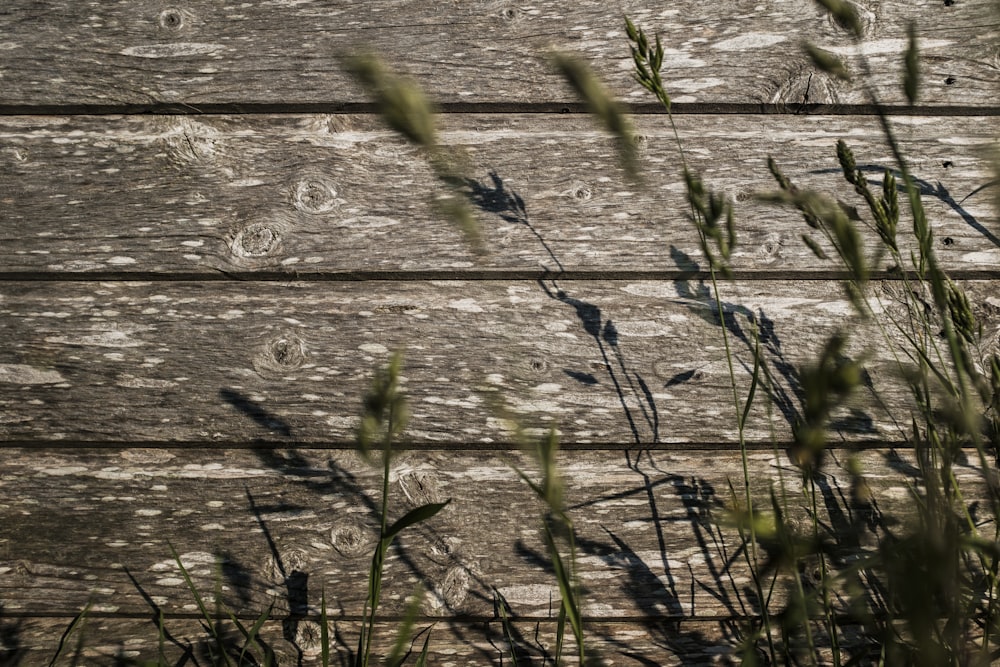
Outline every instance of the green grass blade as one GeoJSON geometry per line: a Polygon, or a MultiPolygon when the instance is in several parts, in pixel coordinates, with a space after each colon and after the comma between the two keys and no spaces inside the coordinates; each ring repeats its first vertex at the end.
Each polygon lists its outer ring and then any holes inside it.
{"type": "Polygon", "coordinates": [[[608,92],[588,66],[578,59],[566,54],[558,53],[552,56],[552,62],[556,69],[586,105],[589,112],[599,120],[605,129],[615,137],[619,152],[620,164],[630,178],[637,179],[639,174],[635,136],[631,124],[608,92]]]}
{"type": "Polygon", "coordinates": [[[545,534],[546,544],[549,551],[556,577],[562,601],[561,607],[563,619],[562,624],[568,621],[582,656],[583,652],[583,633],[582,622],[575,587],[572,581],[572,574],[566,567],[557,547],[554,536],[550,528],[546,526],[545,534]]]}
{"type": "Polygon", "coordinates": [[[565,638],[566,614],[565,606],[561,604],[557,618],[556,646],[555,659],[555,665],[561,665],[562,661],[562,652],[565,638]]]}
{"type": "Polygon", "coordinates": [[[428,656],[429,646],[430,630],[428,630],[421,652],[415,664],[415,667],[426,667],[427,660],[428,656]]]}
{"type": "Polygon", "coordinates": [[[177,551],[170,541],[167,541],[168,547],[177,565],[186,585],[191,593],[203,618],[212,630],[213,638],[219,639],[218,635],[214,628],[213,618],[207,609],[201,596],[198,592],[186,568],[183,564],[177,551]]]}
{"type": "Polygon", "coordinates": [[[751,376],[751,383],[740,419],[740,427],[745,427],[756,392],[759,381],[761,364],[760,337],[756,327],[754,326],[753,335],[755,343],[754,354],[754,364],[751,376]]]}
{"type": "Polygon", "coordinates": [[[224,662],[227,667],[231,664],[228,655],[225,650],[222,639],[219,633],[212,615],[208,611],[201,596],[194,585],[189,573],[183,564],[178,553],[172,543],[168,540],[167,544],[174,559],[178,566],[186,585],[194,598],[200,613],[205,621],[205,625],[215,642],[217,647],[222,650],[221,656],[224,662]]]}
{"type": "Polygon", "coordinates": [[[403,621],[397,631],[397,637],[386,663],[387,667],[400,667],[405,659],[407,646],[424,598],[424,590],[418,585],[411,601],[407,606],[403,621]]]}
{"type": "MultiPolygon", "coordinates": [[[[257,641],[257,637],[264,624],[270,617],[274,604],[272,603],[256,620],[249,630],[246,630],[240,621],[230,611],[229,615],[233,622],[243,635],[245,640],[243,649],[241,650],[239,664],[242,665],[247,651],[251,649],[260,650],[260,646],[257,641]]],[[[264,661],[269,660],[265,654],[264,661]]],[[[271,652],[267,650],[263,652],[267,654],[271,652]]]]}
{"type": "Polygon", "coordinates": [[[507,612],[509,606],[506,600],[500,592],[494,586],[494,603],[498,611],[506,640],[509,646],[511,662],[513,667],[518,667],[518,664],[513,635],[511,628],[511,621],[507,612]]]}
{"type": "Polygon", "coordinates": [[[85,606],[74,618],[61,637],[55,654],[49,664],[49,667],[54,667],[65,649],[68,640],[82,623],[83,624],[92,605],[89,601],[85,606]]]}
{"type": "Polygon", "coordinates": [[[328,619],[327,606],[324,589],[321,594],[320,626],[321,654],[321,663],[322,667],[329,667],[330,653],[330,638],[328,624],[328,619]]]}

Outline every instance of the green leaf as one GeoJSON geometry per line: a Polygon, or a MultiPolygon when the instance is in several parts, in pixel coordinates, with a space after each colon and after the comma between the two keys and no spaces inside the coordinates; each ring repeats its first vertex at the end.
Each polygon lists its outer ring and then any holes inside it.
{"type": "Polygon", "coordinates": [[[388,528],[382,538],[383,542],[387,545],[397,535],[406,528],[417,524],[427,520],[433,517],[452,501],[449,499],[442,503],[432,503],[423,505],[412,510],[395,522],[388,528]]]}
{"type": "Polygon", "coordinates": [[[212,617],[204,603],[202,598],[195,587],[189,574],[182,562],[178,553],[170,541],[167,541],[168,547],[174,559],[178,566],[184,580],[193,597],[200,612],[207,625],[211,630],[214,639],[221,640],[215,628],[212,617]]]}
{"type": "Polygon", "coordinates": [[[511,662],[513,667],[518,667],[517,653],[515,647],[515,643],[511,626],[511,622],[508,613],[509,606],[506,600],[500,592],[494,586],[494,606],[500,617],[505,637],[509,646],[511,662]]]}

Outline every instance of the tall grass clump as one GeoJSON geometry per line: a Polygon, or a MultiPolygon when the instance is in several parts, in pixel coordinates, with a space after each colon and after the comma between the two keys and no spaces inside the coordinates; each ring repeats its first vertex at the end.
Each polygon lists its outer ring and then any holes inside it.
{"type": "MultiPolygon", "coordinates": [[[[880,244],[873,254],[864,247],[863,235],[837,199],[797,187],[773,159],[767,164],[779,188],[760,198],[798,209],[808,228],[801,238],[819,261],[838,263],[848,277],[843,287],[857,317],[851,328],[870,322],[896,362],[895,376],[908,390],[912,400],[905,439],[917,466],[909,512],[877,522],[875,546],[867,546],[865,522],[853,522],[848,534],[833,531],[825,520],[818,486],[828,467],[828,433],[831,417],[869,377],[862,360],[850,358],[847,326],[830,335],[816,361],[799,369],[801,409],[787,453],[800,472],[800,492],[792,493],[779,480],[761,500],[752,489],[743,434],[750,407],[760,388],[769,396],[774,380],[755,333],[753,370],[745,390],[736,378],[728,327],[719,327],[729,366],[733,405],[744,469],[743,489],[733,488],[732,520],[743,542],[760,620],[746,627],[741,656],[746,664],[851,664],[986,665],[1000,658],[998,591],[1000,491],[994,460],[1000,448],[997,424],[1000,405],[1000,357],[989,351],[964,288],[950,279],[934,254],[933,231],[907,160],[873,89],[867,87],[896,164],[884,170],[879,188],[872,185],[847,144],[840,140],[834,148],[846,183],[868,214],[865,223],[880,244]],[[894,315],[869,288],[872,256],[888,260],[893,280],[902,284],[903,316],[894,315]],[[971,455],[981,476],[981,485],[965,489],[954,472],[971,455]]],[[[731,209],[690,170],[672,117],[670,99],[660,77],[664,49],[626,18],[636,80],[662,103],[674,132],[690,210],[706,258],[720,323],[724,323],[719,278],[731,275],[727,260],[736,242],[731,209]]],[[[910,105],[915,104],[919,90],[918,47],[912,25],[904,60],[903,91],[910,105]]],[[[855,508],[871,507],[871,493],[858,460],[850,458],[846,466],[852,482],[851,501],[855,508]]],[[[859,41],[862,27],[853,5],[837,0],[818,0],[859,41]]],[[[829,53],[803,45],[816,67],[842,80],[852,77],[845,65],[829,53]]]]}

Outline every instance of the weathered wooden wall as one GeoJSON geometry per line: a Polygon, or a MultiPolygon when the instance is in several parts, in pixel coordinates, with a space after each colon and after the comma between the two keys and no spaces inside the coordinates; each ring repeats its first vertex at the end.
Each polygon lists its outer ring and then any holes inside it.
{"type": "MultiPolygon", "coordinates": [[[[336,623],[340,657],[353,646],[364,598],[380,479],[351,452],[362,395],[392,350],[403,350],[412,419],[391,486],[396,513],[429,500],[453,499],[442,515],[404,537],[387,562],[382,643],[388,643],[417,580],[432,590],[417,628],[431,627],[433,664],[507,664],[508,644],[494,603],[496,590],[510,603],[521,657],[551,655],[558,594],[536,528],[539,508],[510,464],[531,468],[484,398],[497,390],[529,427],[558,426],[568,499],[580,532],[581,568],[591,640],[614,665],[723,662],[740,637],[738,618],[754,611],[736,535],[716,525],[731,480],[742,483],[729,381],[697,237],[687,221],[678,161],[666,120],[632,80],[622,13],[664,39],[665,75],[691,165],[736,202],[740,233],[735,282],[723,286],[741,377],[752,362],[743,316],[752,311],[762,324],[767,359],[786,372],[777,409],[760,407],[750,423],[752,480],[763,491],[788,464],[782,452],[798,407],[794,372],[850,314],[833,271],[801,245],[801,217],[755,201],[754,193],[773,187],[764,162],[772,154],[801,185],[842,193],[833,146],[842,137],[873,170],[893,165],[864,85],[871,84],[888,108],[921,186],[944,266],[967,287],[993,345],[1000,325],[1000,233],[985,149],[996,145],[1000,59],[997,15],[988,1],[860,0],[868,75],[845,33],[808,0],[653,3],[372,0],[227,4],[207,0],[46,3],[5,0],[0,18],[0,664],[47,665],[72,618],[91,602],[83,637],[86,660],[157,656],[157,612],[163,611],[173,657],[203,634],[167,543],[175,546],[207,596],[221,580],[223,599],[248,617],[276,604],[265,635],[291,663],[317,661],[315,617],[323,590],[336,623]],[[443,111],[440,139],[466,159],[468,184],[490,253],[477,258],[432,206],[440,187],[420,156],[384,128],[340,61],[358,50],[374,51],[419,81],[443,111]],[[615,166],[613,148],[545,62],[551,50],[576,51],[636,113],[646,187],[627,181],[615,166]],[[907,24],[916,20],[924,79],[919,107],[906,109],[899,80],[907,24]],[[841,55],[858,76],[844,84],[813,69],[800,49],[803,38],[841,55]]],[[[825,500],[833,524],[855,522],[840,461],[855,448],[883,504],[906,502],[907,452],[897,450],[908,405],[880,381],[894,373],[888,353],[859,334],[852,350],[867,354],[873,383],[839,417],[825,500]]],[[[884,273],[875,289],[884,312],[897,307],[901,286],[884,273]]]]}

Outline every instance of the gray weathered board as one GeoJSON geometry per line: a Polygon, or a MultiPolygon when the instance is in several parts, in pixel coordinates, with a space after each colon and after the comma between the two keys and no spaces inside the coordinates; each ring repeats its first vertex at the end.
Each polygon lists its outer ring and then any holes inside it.
{"type": "MultiPolygon", "coordinates": [[[[837,328],[852,327],[851,353],[866,360],[869,382],[834,418],[833,449],[822,484],[826,520],[835,534],[866,520],[871,508],[854,505],[844,461],[856,454],[884,513],[905,505],[914,467],[904,444],[910,406],[877,325],[899,315],[901,283],[873,253],[875,322],[853,321],[834,264],[816,259],[799,238],[810,230],[796,212],[757,201],[774,186],[765,162],[772,155],[799,185],[835,194],[850,211],[862,205],[840,178],[833,144],[843,137],[877,185],[891,161],[867,86],[885,103],[923,194],[941,262],[968,291],[992,352],[1000,329],[1000,228],[989,158],[997,139],[1000,15],[990,0],[857,2],[865,30],[859,47],[811,1],[650,2],[339,0],[225,4],[212,0],[43,3],[5,0],[0,15],[0,665],[48,664],[74,617],[89,604],[81,651],[87,664],[158,656],[161,610],[171,662],[204,663],[195,603],[170,555],[173,545],[207,599],[220,598],[249,620],[274,603],[262,635],[288,664],[316,664],[320,594],[327,598],[341,662],[356,642],[377,520],[380,475],[352,452],[353,429],[374,371],[400,349],[412,417],[391,481],[393,517],[423,502],[453,499],[441,516],[404,535],[388,556],[377,651],[386,651],[418,582],[429,591],[417,622],[417,650],[430,628],[431,664],[475,664],[544,663],[554,652],[558,594],[537,528],[541,509],[512,466],[535,470],[494,407],[502,400],[533,434],[555,426],[565,447],[559,461],[577,528],[588,640],[612,664],[702,664],[727,661],[744,636],[741,619],[757,613],[738,534],[724,523],[731,491],[744,485],[722,337],[723,323],[732,338],[737,380],[746,391],[751,364],[751,319],[762,333],[763,354],[776,379],[770,411],[761,396],[748,424],[751,486],[761,494],[781,479],[793,494],[798,473],[784,453],[799,408],[796,372],[837,328]],[[372,50],[419,81],[442,110],[440,139],[459,160],[489,253],[478,257],[434,207],[443,192],[423,157],[386,130],[341,66],[344,55],[372,50]],[[673,132],[630,75],[622,14],[662,36],[679,133],[691,166],[735,202],[739,226],[735,282],[723,284],[724,323],[713,313],[705,258],[688,220],[673,132]],[[636,116],[644,182],[629,182],[615,163],[614,147],[546,64],[555,49],[580,53],[636,116]],[[921,43],[922,101],[908,109],[899,82],[907,25],[913,20],[921,43]],[[803,38],[844,57],[855,78],[843,83],[814,70],[799,48],[803,38]],[[509,604],[512,627],[501,624],[499,595],[509,604]]],[[[957,472],[975,488],[975,461],[957,472]]]]}

